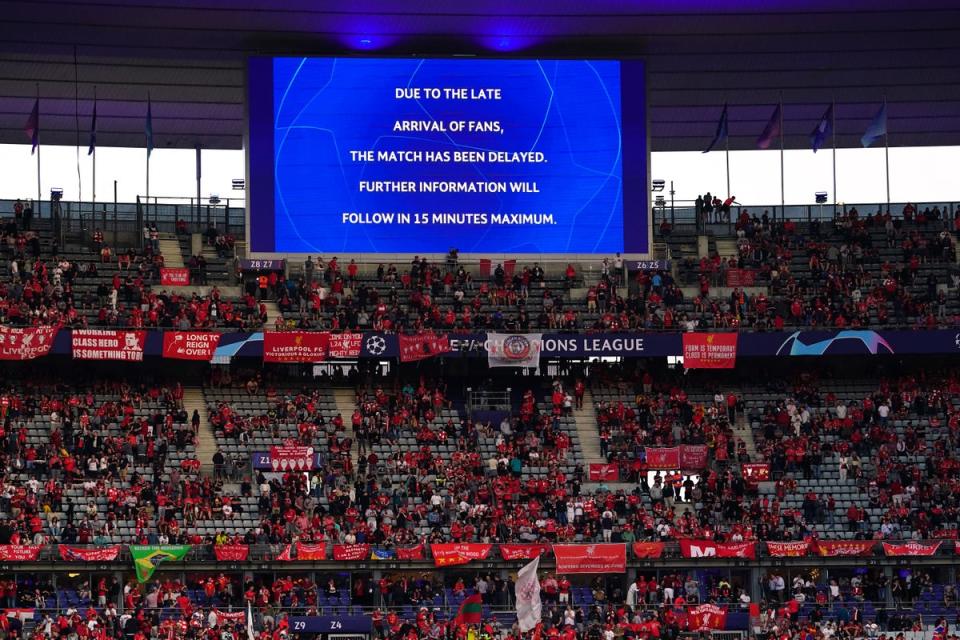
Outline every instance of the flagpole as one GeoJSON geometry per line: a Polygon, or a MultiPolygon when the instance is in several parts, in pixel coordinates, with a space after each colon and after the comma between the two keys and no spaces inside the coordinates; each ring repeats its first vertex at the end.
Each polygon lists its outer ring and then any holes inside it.
{"type": "Polygon", "coordinates": [[[785,181],[784,158],[784,140],[783,117],[783,104],[782,91],[780,92],[779,109],[780,150],[781,180],[781,219],[785,220],[785,181]]]}
{"type": "MultiPolygon", "coordinates": [[[[93,220],[95,215],[96,193],[96,141],[94,138],[92,149],[92,196],[91,219],[93,220]]],[[[96,114],[96,105],[97,101],[96,90],[96,86],[94,86],[94,117],[96,114]]],[[[96,121],[94,119],[92,136],[96,136],[96,121]]]]}
{"type": "Polygon", "coordinates": [[[832,99],[830,112],[831,118],[832,147],[832,174],[833,184],[834,206],[834,217],[836,217],[838,200],[837,195],[837,153],[835,115],[835,100],[832,99]]]}
{"type": "Polygon", "coordinates": [[[887,111],[887,100],[885,94],[884,97],[883,108],[885,121],[884,122],[884,136],[885,158],[886,195],[887,213],[890,211],[890,180],[889,157],[889,149],[888,132],[889,128],[888,124],[889,118],[887,111]]]}
{"type": "Polygon", "coordinates": [[[41,146],[39,142],[40,137],[39,122],[39,100],[40,94],[39,87],[39,83],[36,83],[37,117],[36,128],[37,126],[37,146],[36,150],[37,160],[37,195],[36,210],[33,214],[38,218],[40,218],[41,212],[41,160],[40,156],[41,150],[41,146]]]}
{"type": "Polygon", "coordinates": [[[727,120],[727,134],[725,137],[725,149],[726,171],[726,177],[727,197],[729,198],[731,194],[730,183],[730,173],[729,150],[729,117],[727,120]]]}
{"type": "MultiPolygon", "coordinates": [[[[146,153],[146,205],[144,223],[149,219],[150,189],[150,161],[152,141],[148,141],[146,153]]],[[[150,95],[148,91],[148,126],[152,128],[152,118],[150,98],[150,95]]]]}

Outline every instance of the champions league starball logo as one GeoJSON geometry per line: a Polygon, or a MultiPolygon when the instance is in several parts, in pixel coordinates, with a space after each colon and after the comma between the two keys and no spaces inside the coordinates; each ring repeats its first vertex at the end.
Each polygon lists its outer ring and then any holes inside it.
{"type": "Polygon", "coordinates": [[[870,330],[846,330],[837,332],[835,336],[807,344],[801,341],[801,332],[797,331],[790,335],[780,346],[777,351],[777,355],[785,354],[792,356],[818,356],[825,355],[832,346],[839,342],[852,341],[861,343],[868,353],[876,356],[882,349],[889,353],[895,353],[893,347],[877,332],[870,330]]]}
{"type": "Polygon", "coordinates": [[[386,341],[382,336],[375,335],[368,338],[365,345],[368,352],[372,355],[377,356],[383,354],[386,350],[387,346],[386,341]]]}

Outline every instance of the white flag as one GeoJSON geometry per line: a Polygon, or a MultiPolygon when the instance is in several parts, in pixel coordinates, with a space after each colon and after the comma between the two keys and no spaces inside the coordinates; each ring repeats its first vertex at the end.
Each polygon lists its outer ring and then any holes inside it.
{"type": "Polygon", "coordinates": [[[248,640],[255,640],[255,636],[253,622],[253,616],[251,602],[248,601],[248,606],[246,626],[248,640]]]}
{"type": "Polygon", "coordinates": [[[518,623],[521,632],[526,632],[534,629],[541,620],[542,608],[540,593],[540,585],[537,575],[540,557],[539,556],[519,570],[515,588],[516,604],[518,623]]]}
{"type": "Polygon", "coordinates": [[[487,350],[489,367],[539,367],[542,344],[542,333],[513,334],[493,333],[488,333],[485,345],[487,350]]]}

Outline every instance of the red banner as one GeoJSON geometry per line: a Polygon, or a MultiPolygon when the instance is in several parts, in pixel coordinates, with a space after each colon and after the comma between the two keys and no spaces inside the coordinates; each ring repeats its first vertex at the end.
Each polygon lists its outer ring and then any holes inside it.
{"type": "Polygon", "coordinates": [[[0,326],[0,360],[30,360],[49,354],[60,326],[15,327],[0,326]]]}
{"type": "Polygon", "coordinates": [[[750,287],[755,285],[756,277],[756,272],[751,269],[739,269],[735,268],[727,270],[726,285],[728,287],[750,287]]]}
{"type": "Polygon", "coordinates": [[[339,561],[351,561],[366,560],[370,558],[371,548],[371,544],[352,544],[348,545],[333,545],[333,559],[339,561]]]}
{"type": "Polygon", "coordinates": [[[402,560],[420,560],[424,559],[424,546],[422,543],[415,546],[403,548],[399,547],[395,549],[396,553],[397,559],[402,560]]]}
{"type": "Polygon", "coordinates": [[[274,446],[270,448],[270,464],[274,471],[301,470],[310,470],[314,468],[316,460],[314,449],[308,446],[288,445],[274,446]]]}
{"type": "Polygon", "coordinates": [[[942,545],[941,541],[928,543],[914,542],[909,542],[897,544],[884,542],[882,545],[885,556],[934,556],[942,545]]]}
{"type": "Polygon", "coordinates": [[[824,557],[863,556],[871,556],[873,547],[875,542],[871,540],[869,541],[815,541],[812,545],[816,553],[824,557]]]}
{"type": "Polygon", "coordinates": [[[172,331],[166,331],[163,335],[163,357],[174,359],[207,361],[211,360],[219,343],[221,334],[216,332],[172,331]]]}
{"type": "Polygon", "coordinates": [[[776,557],[801,557],[806,555],[812,544],[808,541],[796,541],[794,542],[766,542],[768,556],[776,557]]]}
{"type": "Polygon", "coordinates": [[[401,362],[417,361],[441,355],[450,352],[449,337],[445,334],[441,334],[425,333],[427,334],[409,335],[400,334],[398,337],[400,358],[401,362]]]}
{"type": "Polygon", "coordinates": [[[725,629],[727,609],[711,604],[704,604],[691,608],[688,614],[689,626],[691,631],[721,630],[725,629]]]}
{"type": "Polygon", "coordinates": [[[706,445],[682,445],[680,448],[679,457],[680,469],[689,470],[697,470],[706,468],[707,462],[708,449],[706,445]]]}
{"type": "Polygon", "coordinates": [[[743,479],[749,484],[754,485],[760,482],[764,482],[770,480],[770,465],[767,463],[744,463],[740,466],[743,479]]]}
{"type": "Polygon", "coordinates": [[[61,544],[58,548],[61,559],[70,562],[92,562],[113,561],[118,557],[121,549],[121,545],[114,545],[92,548],[75,547],[61,544]]]}
{"type": "Polygon", "coordinates": [[[602,481],[617,481],[619,478],[619,467],[615,464],[603,464],[591,463],[589,466],[589,480],[593,482],[602,481]]]}
{"type": "Polygon", "coordinates": [[[724,543],[703,540],[681,539],[680,544],[681,555],[685,558],[695,558],[708,557],[756,559],[756,542],[724,543]]]}
{"type": "Polygon", "coordinates": [[[634,556],[639,559],[643,559],[648,558],[652,559],[661,558],[665,547],[665,544],[661,542],[634,542],[632,546],[634,556]]]}
{"type": "Polygon", "coordinates": [[[626,544],[574,544],[554,545],[553,550],[556,560],[556,572],[561,573],[625,573],[626,567],[626,544]]]}
{"type": "Polygon", "coordinates": [[[499,550],[500,554],[503,559],[508,561],[517,560],[527,560],[535,558],[547,551],[549,547],[545,544],[499,544],[499,550]]]}
{"type": "Polygon", "coordinates": [[[689,332],[682,334],[684,367],[688,369],[697,368],[723,369],[734,368],[736,360],[738,333],[703,333],[689,332]]]}
{"type": "Polygon", "coordinates": [[[446,566],[466,564],[474,560],[486,560],[494,546],[490,544],[462,543],[439,543],[430,545],[431,553],[433,557],[435,566],[446,566]]]}
{"type": "Polygon", "coordinates": [[[72,354],[74,359],[94,360],[142,361],[147,331],[92,330],[72,330],[72,354]]]}
{"type": "Polygon", "coordinates": [[[947,539],[958,540],[958,529],[938,529],[931,532],[930,535],[931,538],[940,539],[947,539]]]}
{"type": "Polygon", "coordinates": [[[241,544],[221,544],[214,546],[215,556],[218,561],[247,561],[249,554],[249,545],[241,544]]]}
{"type": "Polygon", "coordinates": [[[24,561],[36,561],[38,558],[43,545],[23,545],[8,544],[4,545],[0,545],[0,561],[11,561],[15,562],[24,561]]]}
{"type": "Polygon", "coordinates": [[[646,464],[648,469],[655,469],[674,470],[679,468],[680,458],[680,451],[679,447],[647,447],[645,451],[646,453],[646,464]]]}
{"type": "Polygon", "coordinates": [[[232,623],[237,624],[241,624],[246,622],[246,611],[226,612],[214,609],[213,612],[216,616],[218,624],[232,623]]]}
{"type": "Polygon", "coordinates": [[[283,332],[265,331],[263,342],[263,362],[320,362],[325,360],[329,344],[330,334],[323,332],[307,332],[303,331],[283,332]]]}
{"type": "Polygon", "coordinates": [[[295,550],[292,544],[287,544],[281,552],[277,555],[276,560],[285,561],[295,561],[304,560],[308,561],[315,560],[326,560],[326,543],[315,544],[301,543],[297,542],[295,550]]]}
{"type": "Polygon", "coordinates": [[[161,286],[188,286],[190,283],[189,272],[189,268],[169,268],[165,267],[160,269],[160,282],[161,286]]]}
{"type": "Polygon", "coordinates": [[[335,333],[329,334],[329,357],[334,358],[358,358],[361,354],[363,335],[362,333],[335,333]]]}

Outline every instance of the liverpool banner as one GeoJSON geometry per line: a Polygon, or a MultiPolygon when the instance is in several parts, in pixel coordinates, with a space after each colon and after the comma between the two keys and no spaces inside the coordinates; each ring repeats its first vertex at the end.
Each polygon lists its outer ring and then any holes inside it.
{"type": "Polygon", "coordinates": [[[0,561],[12,562],[33,561],[38,560],[42,545],[3,544],[0,544],[0,561]]]}
{"type": "Polygon", "coordinates": [[[263,362],[300,362],[305,363],[325,361],[329,343],[330,333],[301,331],[283,332],[266,331],[263,335],[263,362]]]}
{"type": "Polygon", "coordinates": [[[402,560],[424,560],[424,544],[422,543],[411,547],[399,547],[395,549],[397,559],[402,560]]]}
{"type": "Polygon", "coordinates": [[[129,549],[131,553],[138,582],[143,583],[147,582],[160,564],[169,560],[181,560],[191,551],[191,545],[130,545],[129,549]]]}
{"type": "Polygon", "coordinates": [[[188,331],[166,331],[163,335],[163,357],[173,359],[207,361],[211,360],[219,343],[221,334],[216,332],[188,331]]]}
{"type": "Polygon", "coordinates": [[[299,542],[297,543],[287,544],[277,556],[275,560],[288,561],[305,560],[309,561],[326,559],[326,543],[320,543],[312,544],[299,542]]]}
{"type": "Polygon", "coordinates": [[[352,561],[365,560],[370,557],[372,545],[368,544],[356,544],[342,545],[338,544],[333,546],[333,559],[339,561],[352,561]]]}
{"type": "Polygon", "coordinates": [[[589,479],[591,482],[604,481],[617,481],[619,478],[619,467],[615,464],[605,464],[591,463],[589,466],[589,479]]]}
{"type": "Polygon", "coordinates": [[[48,354],[53,346],[54,341],[60,326],[16,327],[0,326],[0,360],[31,360],[48,354]]]}
{"type": "Polygon", "coordinates": [[[466,564],[474,560],[484,560],[488,558],[493,547],[493,544],[463,543],[439,543],[429,545],[436,567],[466,564]]]}
{"type": "Polygon", "coordinates": [[[272,446],[270,450],[270,465],[274,471],[282,471],[295,470],[300,471],[311,470],[315,467],[316,457],[313,447],[296,445],[283,445],[281,446],[272,446]]]}
{"type": "Polygon", "coordinates": [[[679,447],[649,447],[645,448],[646,462],[647,469],[677,470],[680,465],[680,451],[679,447]]]}
{"type": "Polygon", "coordinates": [[[685,470],[697,470],[706,468],[707,464],[708,449],[706,445],[683,445],[679,447],[679,468],[685,470]]]}
{"type": "Polygon", "coordinates": [[[735,558],[756,559],[756,543],[752,542],[726,543],[715,542],[708,540],[681,539],[679,543],[682,557],[687,558],[715,557],[720,558],[735,558]]]}
{"type": "Polygon", "coordinates": [[[553,550],[556,560],[556,572],[561,573],[625,573],[626,567],[626,545],[619,543],[609,543],[607,544],[572,544],[554,545],[553,550]]]}
{"type": "Polygon", "coordinates": [[[665,543],[659,542],[633,542],[632,547],[634,556],[639,559],[654,559],[661,558],[665,547],[665,543]]]}
{"type": "Polygon", "coordinates": [[[766,542],[767,554],[774,557],[801,557],[806,555],[811,546],[810,541],[796,541],[794,542],[766,542]]]}
{"type": "Polygon", "coordinates": [[[250,547],[245,544],[220,544],[214,546],[215,557],[219,561],[235,561],[242,562],[248,559],[250,547]]]}
{"type": "Polygon", "coordinates": [[[685,368],[734,368],[736,360],[738,333],[683,333],[682,338],[683,355],[685,368]]]}
{"type": "Polygon", "coordinates": [[[943,542],[941,541],[926,543],[919,542],[893,543],[882,542],[883,551],[886,556],[935,556],[943,542]]]}
{"type": "Polygon", "coordinates": [[[500,554],[503,559],[508,561],[517,560],[528,560],[538,557],[549,549],[549,546],[545,544],[499,544],[499,550],[500,554]]]}
{"type": "Polygon", "coordinates": [[[824,557],[863,556],[868,556],[872,555],[872,551],[875,541],[824,541],[820,540],[814,542],[813,545],[815,552],[824,557]]]}
{"type": "Polygon", "coordinates": [[[112,545],[92,548],[76,547],[62,544],[58,546],[59,554],[62,560],[70,562],[94,562],[113,561],[118,557],[121,549],[121,545],[112,545]]]}
{"type": "Polygon", "coordinates": [[[147,331],[93,330],[73,330],[71,335],[72,341],[72,354],[74,359],[95,360],[143,361],[147,331]]]}
{"type": "Polygon", "coordinates": [[[450,351],[449,337],[445,334],[426,333],[428,334],[410,335],[399,334],[398,338],[399,344],[400,362],[406,362],[417,361],[442,355],[450,351]]]}
{"type": "Polygon", "coordinates": [[[725,607],[721,607],[711,604],[704,604],[691,608],[688,614],[690,631],[724,630],[726,624],[727,610],[725,607]]]}
{"type": "Polygon", "coordinates": [[[489,367],[539,367],[542,344],[542,334],[538,333],[514,334],[488,333],[486,343],[489,367]]]}
{"type": "Polygon", "coordinates": [[[165,267],[160,269],[161,286],[188,286],[190,283],[189,272],[189,268],[171,268],[165,267]]]}
{"type": "Polygon", "coordinates": [[[329,340],[328,351],[329,357],[334,358],[353,359],[361,357],[363,342],[363,333],[357,333],[347,332],[345,333],[335,333],[329,334],[329,340]]]}

